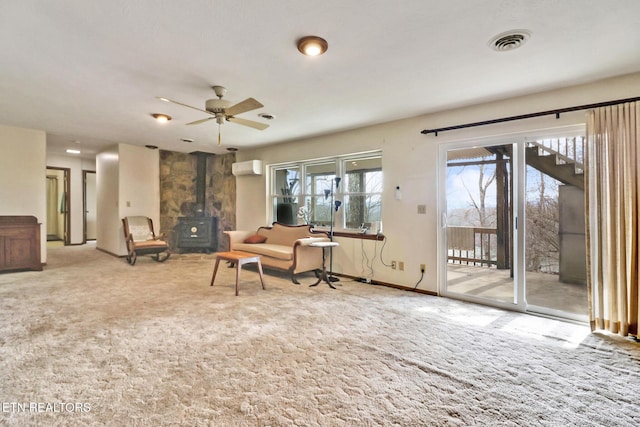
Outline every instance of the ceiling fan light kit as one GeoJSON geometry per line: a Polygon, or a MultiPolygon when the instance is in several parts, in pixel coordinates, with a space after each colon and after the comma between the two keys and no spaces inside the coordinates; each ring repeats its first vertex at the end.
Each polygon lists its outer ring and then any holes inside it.
{"type": "Polygon", "coordinates": [[[165,123],[171,120],[172,119],[171,116],[164,114],[159,113],[155,113],[151,116],[159,122],[161,123],[165,123]]]}
{"type": "Polygon", "coordinates": [[[328,48],[328,44],[326,40],[320,37],[316,36],[307,36],[298,40],[297,45],[298,50],[303,54],[307,56],[318,56],[324,54],[328,48]]]}

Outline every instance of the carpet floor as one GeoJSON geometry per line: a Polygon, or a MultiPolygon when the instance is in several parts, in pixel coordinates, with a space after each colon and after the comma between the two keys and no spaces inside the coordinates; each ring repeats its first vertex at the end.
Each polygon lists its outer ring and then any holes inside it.
{"type": "Polygon", "coordinates": [[[45,271],[0,274],[0,424],[12,426],[179,426],[640,426],[640,345],[621,337],[605,334],[591,334],[585,326],[383,287],[343,280],[335,291],[324,285],[309,288],[313,275],[301,278],[303,285],[295,286],[284,275],[268,271],[265,277],[266,290],[262,290],[255,270],[243,269],[238,297],[234,295],[235,270],[221,266],[215,286],[209,286],[215,255],[175,254],[162,265],[142,256],[134,266],[87,245],[49,249],[45,271]]]}

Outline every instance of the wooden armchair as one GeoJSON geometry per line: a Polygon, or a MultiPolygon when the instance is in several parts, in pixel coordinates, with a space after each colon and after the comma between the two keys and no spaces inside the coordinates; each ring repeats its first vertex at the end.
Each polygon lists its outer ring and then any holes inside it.
{"type": "Polygon", "coordinates": [[[130,265],[134,266],[138,255],[153,255],[152,258],[158,262],[163,262],[167,260],[170,255],[168,243],[160,236],[156,236],[154,230],[153,223],[150,218],[143,216],[129,216],[122,219],[128,254],[126,258],[130,265]]]}

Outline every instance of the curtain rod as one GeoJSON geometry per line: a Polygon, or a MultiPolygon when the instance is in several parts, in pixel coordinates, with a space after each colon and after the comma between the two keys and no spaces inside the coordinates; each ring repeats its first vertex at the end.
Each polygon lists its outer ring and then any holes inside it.
{"type": "Polygon", "coordinates": [[[555,115],[557,120],[561,113],[571,112],[621,104],[629,102],[633,102],[640,101],[640,97],[633,97],[635,98],[630,98],[584,105],[540,112],[508,117],[478,122],[477,122],[434,129],[425,129],[420,132],[422,134],[434,133],[437,137],[439,132],[454,130],[485,125],[532,118],[549,115],[555,115]]]}

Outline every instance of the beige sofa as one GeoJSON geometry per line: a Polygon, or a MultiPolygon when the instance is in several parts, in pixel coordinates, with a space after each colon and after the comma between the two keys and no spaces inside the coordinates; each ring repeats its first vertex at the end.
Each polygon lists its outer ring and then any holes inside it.
{"type": "Polygon", "coordinates": [[[274,223],[271,227],[259,227],[257,231],[224,231],[229,238],[229,250],[241,251],[259,255],[263,266],[289,271],[293,282],[299,284],[294,275],[296,274],[309,271],[322,269],[322,249],[308,246],[313,242],[324,241],[329,241],[328,233],[313,231],[309,225],[291,226],[278,223],[274,223]],[[257,235],[267,239],[262,243],[245,243],[246,239],[257,235]]]}

